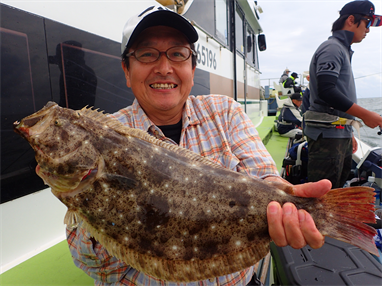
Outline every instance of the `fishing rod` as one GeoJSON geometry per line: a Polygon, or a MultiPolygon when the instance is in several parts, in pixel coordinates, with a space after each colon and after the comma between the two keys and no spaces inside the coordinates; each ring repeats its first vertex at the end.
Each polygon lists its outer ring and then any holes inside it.
{"type": "Polygon", "coordinates": [[[368,74],[370,75],[360,76],[353,79],[358,79],[367,77],[375,75],[381,74],[382,72],[376,72],[378,73],[368,74]]]}

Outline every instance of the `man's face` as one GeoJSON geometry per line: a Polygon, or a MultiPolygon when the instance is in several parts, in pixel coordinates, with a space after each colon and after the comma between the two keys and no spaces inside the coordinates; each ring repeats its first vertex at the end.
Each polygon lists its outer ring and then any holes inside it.
{"type": "Polygon", "coordinates": [[[302,104],[302,100],[292,99],[292,102],[298,107],[300,107],[302,104]]]}
{"type": "MultiPolygon", "coordinates": [[[[367,20],[362,19],[358,28],[358,23],[354,25],[353,29],[352,30],[354,33],[352,43],[358,43],[362,41],[366,36],[367,33],[369,33],[370,29],[365,27],[367,27],[367,20]]],[[[364,18],[369,19],[371,18],[368,16],[364,16],[364,18]]]]}
{"type": "MultiPolygon", "coordinates": [[[[123,63],[127,86],[131,88],[139,103],[149,117],[159,115],[161,116],[181,113],[188,96],[194,83],[193,80],[195,68],[192,68],[192,62],[191,57],[185,61],[181,62],[174,62],[169,60],[165,54],[161,54],[159,59],[152,63],[144,63],[140,62],[133,56],[129,57],[129,69],[127,70],[123,63]]],[[[191,47],[183,34],[177,30],[166,26],[156,26],[144,30],[133,45],[129,52],[146,47],[151,47],[163,52],[174,46],[182,46],[191,47]]]]}

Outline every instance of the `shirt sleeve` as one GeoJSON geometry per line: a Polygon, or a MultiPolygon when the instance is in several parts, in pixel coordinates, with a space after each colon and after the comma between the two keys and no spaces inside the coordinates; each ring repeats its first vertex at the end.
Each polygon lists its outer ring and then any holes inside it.
{"type": "Polygon", "coordinates": [[[336,85],[337,81],[337,77],[328,75],[322,75],[317,77],[318,97],[331,107],[332,107],[341,111],[346,112],[354,103],[342,93],[338,89],[336,85]]]}
{"type": "Polygon", "coordinates": [[[231,150],[239,160],[238,169],[239,172],[244,172],[252,176],[264,179],[269,176],[277,176],[279,175],[274,161],[262,142],[262,141],[255,127],[250,119],[238,103],[234,103],[233,106],[232,115],[230,119],[229,135],[231,150]]]}
{"type": "Polygon", "coordinates": [[[334,44],[328,44],[319,51],[316,55],[316,76],[325,75],[329,75],[333,76],[338,77],[341,71],[341,68],[343,64],[343,60],[344,56],[341,50],[338,45],[334,44]]]}
{"type": "Polygon", "coordinates": [[[72,230],[67,229],[66,232],[68,245],[75,265],[82,270],[88,275],[95,280],[106,283],[115,283],[121,280],[130,268],[128,265],[109,254],[105,248],[99,243],[90,237],[90,234],[83,229],[80,224],[80,226],[72,230]]]}

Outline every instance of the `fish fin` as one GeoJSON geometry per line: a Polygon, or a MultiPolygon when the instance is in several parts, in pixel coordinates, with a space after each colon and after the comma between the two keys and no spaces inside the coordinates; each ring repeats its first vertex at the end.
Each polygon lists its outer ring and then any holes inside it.
{"type": "Polygon", "coordinates": [[[138,138],[147,142],[172,151],[182,156],[184,156],[192,161],[204,164],[213,167],[222,169],[226,169],[226,168],[214,162],[207,158],[201,156],[192,151],[188,150],[177,145],[168,143],[155,138],[155,137],[142,130],[134,128],[130,128],[124,125],[118,120],[111,120],[107,122],[108,126],[114,130],[122,135],[127,136],[138,138]]]}
{"type": "Polygon", "coordinates": [[[281,190],[290,195],[294,195],[293,186],[283,182],[278,181],[262,180],[266,183],[275,187],[276,188],[281,190]]]}
{"type": "Polygon", "coordinates": [[[123,186],[122,190],[127,190],[136,188],[138,185],[138,181],[135,180],[131,178],[115,174],[104,174],[106,175],[102,175],[106,178],[110,185],[116,185],[123,186]]]}
{"type": "Polygon", "coordinates": [[[172,151],[189,159],[195,162],[201,163],[209,166],[221,169],[226,169],[226,168],[214,162],[191,151],[173,144],[168,143],[155,138],[155,137],[150,135],[146,132],[142,130],[126,126],[118,120],[111,115],[107,115],[101,111],[96,110],[86,107],[85,107],[78,111],[82,115],[102,123],[106,125],[110,128],[122,135],[127,137],[129,136],[133,137],[138,138],[147,142],[172,151]]]}
{"type": "Polygon", "coordinates": [[[86,231],[106,249],[113,256],[123,261],[135,269],[143,272],[154,277],[168,281],[185,282],[193,282],[226,275],[228,273],[233,273],[249,267],[253,265],[262,258],[269,252],[269,237],[260,237],[258,243],[239,252],[233,252],[221,257],[202,260],[197,259],[193,260],[174,260],[157,257],[150,254],[142,253],[121,243],[104,233],[98,230],[89,223],[84,216],[81,223],[81,227],[86,231]]]}
{"type": "Polygon", "coordinates": [[[317,200],[322,204],[322,208],[319,204],[317,209],[313,211],[309,211],[313,218],[319,231],[324,235],[352,244],[373,254],[378,255],[378,251],[376,248],[373,238],[377,231],[364,223],[375,223],[374,204],[374,189],[367,187],[350,187],[346,188],[333,189],[324,196],[317,200]]]}
{"type": "Polygon", "coordinates": [[[129,128],[128,132],[126,135],[138,138],[147,142],[172,151],[191,160],[192,161],[196,162],[212,167],[222,169],[226,169],[226,168],[216,163],[205,157],[201,156],[201,155],[187,149],[180,147],[177,145],[168,143],[160,140],[139,129],[129,128]]]}
{"type": "Polygon", "coordinates": [[[68,210],[65,215],[64,220],[64,224],[66,224],[68,229],[71,230],[78,227],[80,220],[80,219],[76,212],[72,210],[68,210]]]}

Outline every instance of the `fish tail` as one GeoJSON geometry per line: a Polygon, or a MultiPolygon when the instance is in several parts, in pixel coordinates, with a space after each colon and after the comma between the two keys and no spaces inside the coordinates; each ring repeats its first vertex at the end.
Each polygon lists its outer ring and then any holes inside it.
{"type": "Polygon", "coordinates": [[[348,187],[350,188],[335,189],[331,190],[324,196],[320,200],[322,207],[316,210],[312,216],[320,232],[324,235],[349,243],[378,256],[378,252],[373,238],[376,233],[376,229],[364,223],[375,223],[374,204],[374,189],[367,187],[348,187]]]}

